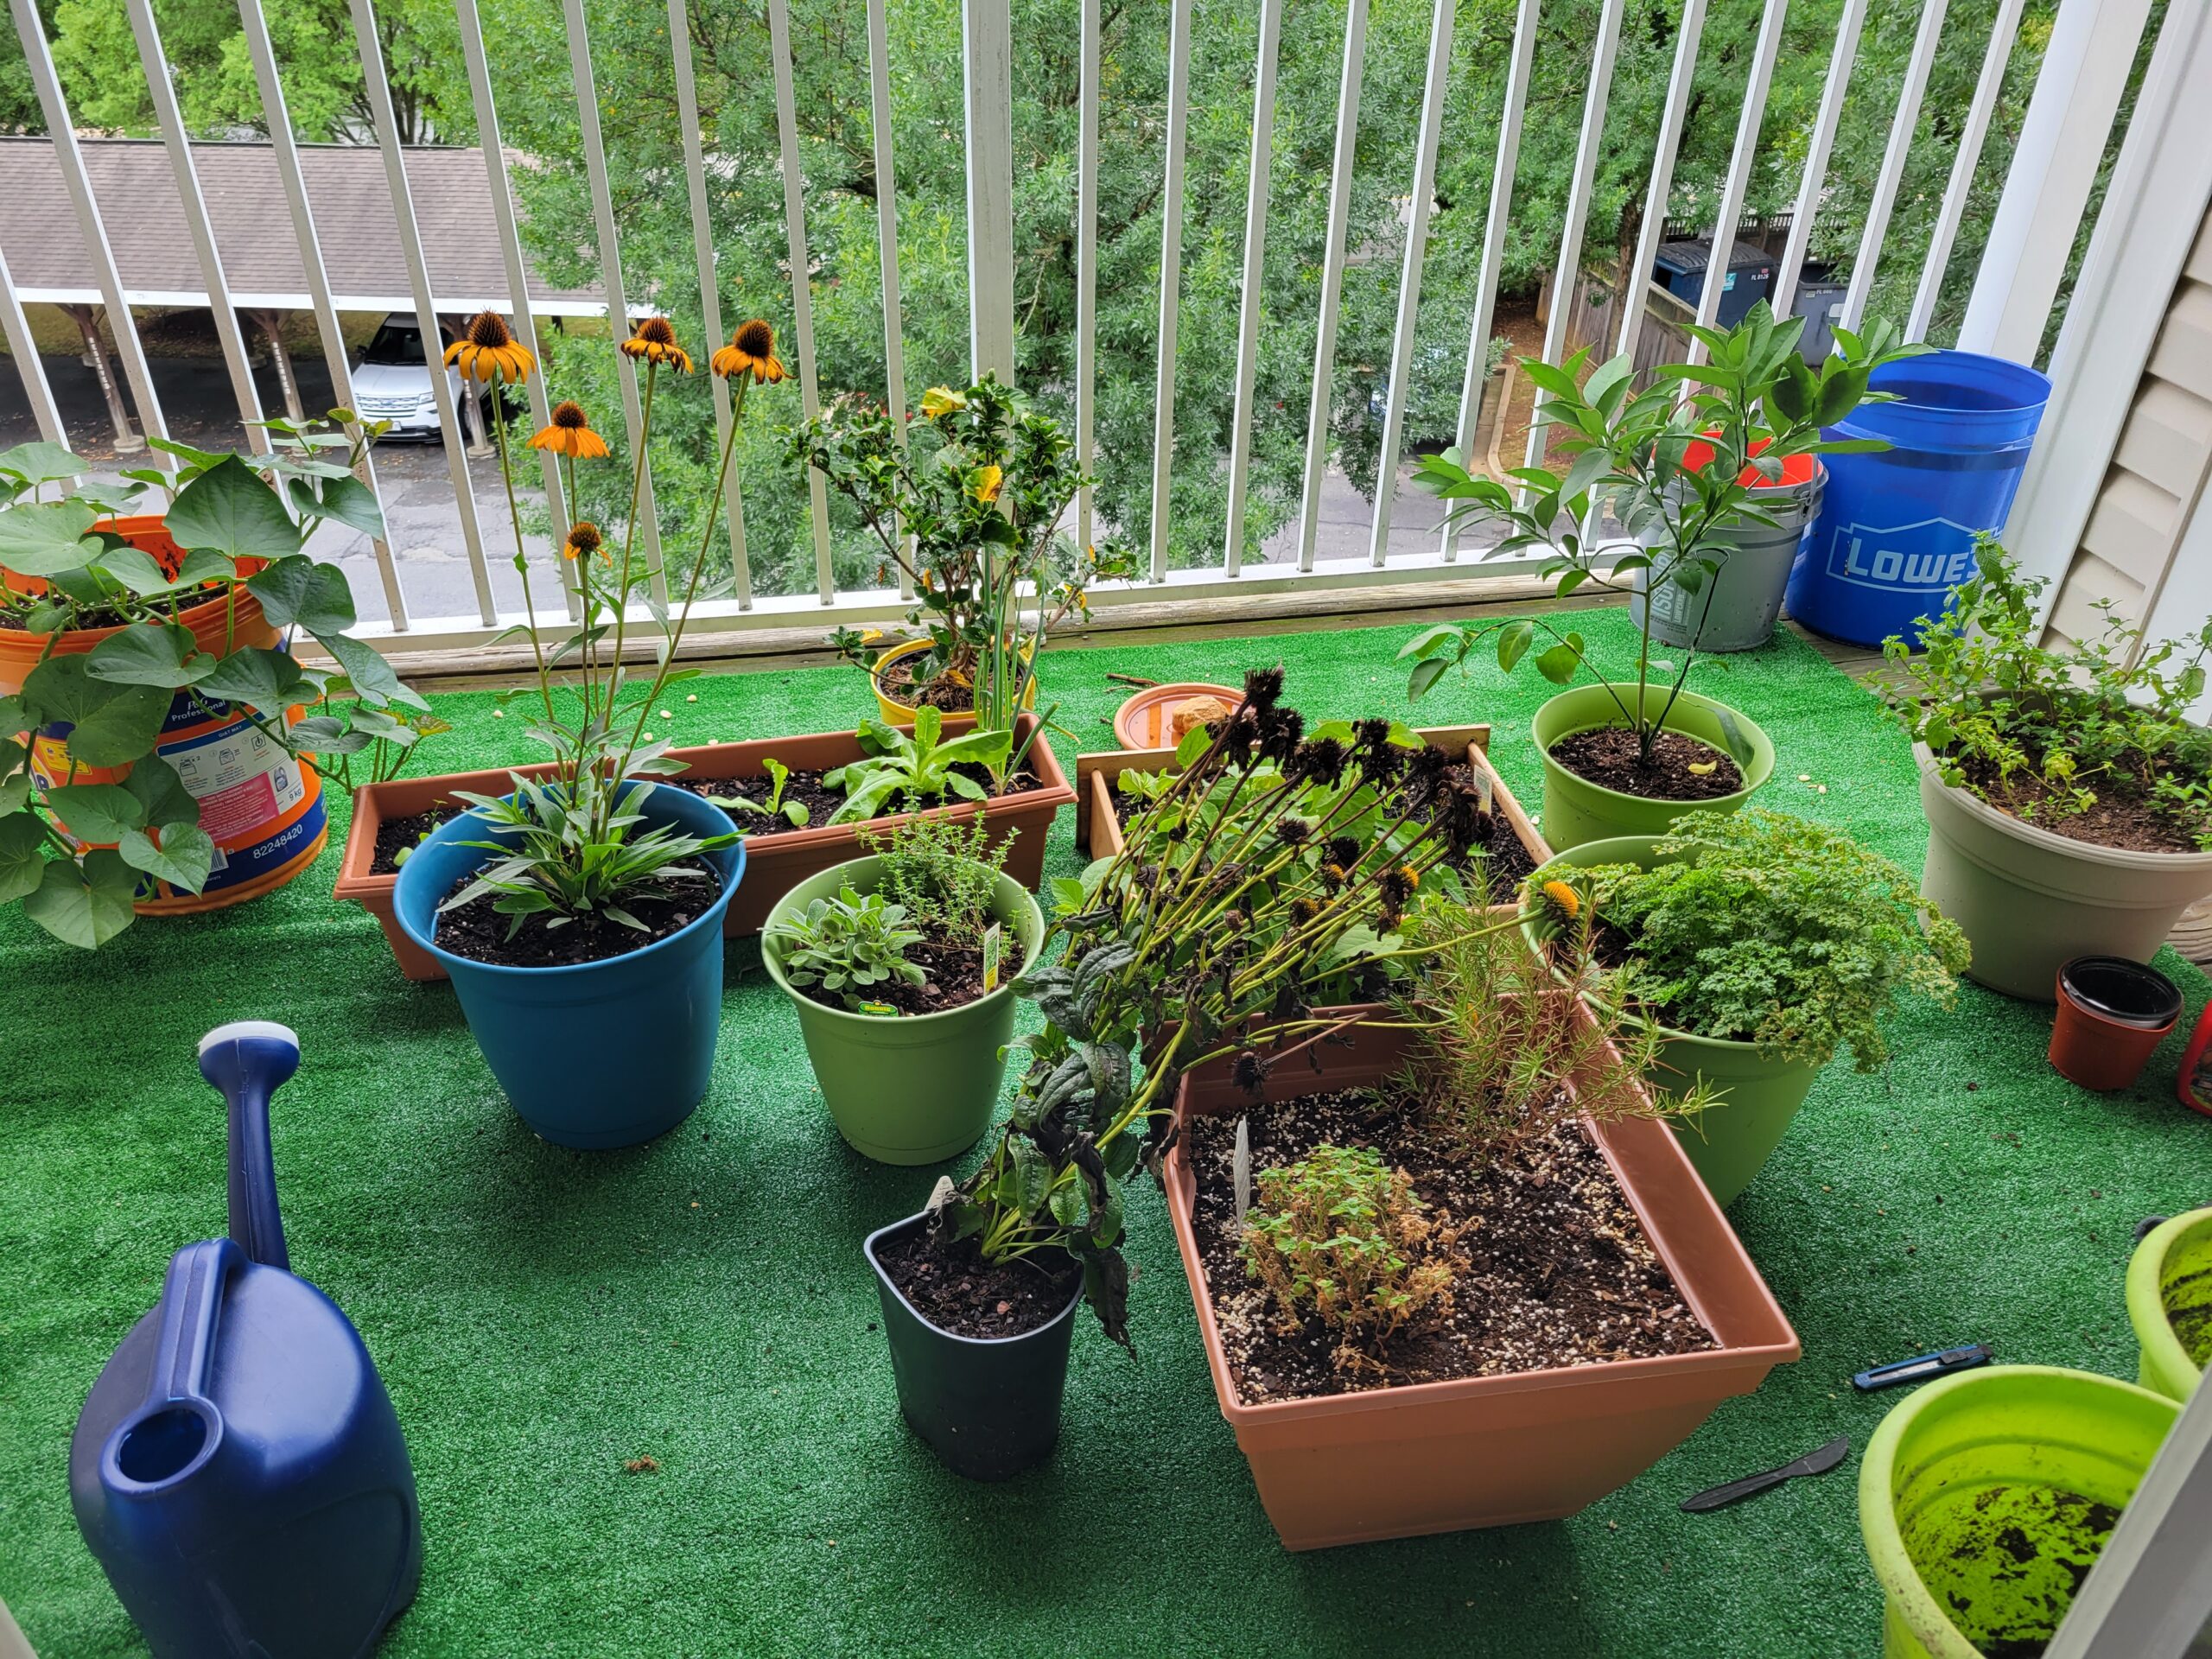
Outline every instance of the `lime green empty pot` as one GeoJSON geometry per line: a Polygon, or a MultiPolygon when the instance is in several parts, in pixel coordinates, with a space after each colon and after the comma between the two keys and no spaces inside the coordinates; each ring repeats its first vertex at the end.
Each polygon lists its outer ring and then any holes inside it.
{"type": "Polygon", "coordinates": [[[1986,1653],[2042,1651],[2179,1414],[2176,1402],[2134,1385],[2082,1372],[2020,1365],[1967,1372],[1918,1389],[1889,1413],[1870,1441],[1860,1468],[1859,1504],[1862,1535],[1885,1598],[1885,1659],[1975,1659],[1986,1653]]]}
{"type": "MultiPolygon", "coordinates": [[[[818,1002],[786,980],[772,938],[762,939],[763,966],[795,1004],[808,1056],[838,1131],[851,1146],[869,1158],[895,1165],[926,1165],[954,1157],[974,1144],[991,1121],[1004,1076],[1003,1050],[1012,1039],[1015,998],[1012,982],[1030,965],[1045,941],[1045,921],[1034,899],[1011,877],[999,874],[992,907],[1007,938],[999,988],[972,1003],[934,1014],[891,1017],[861,1014],[818,1002]]],[[[834,866],[793,887],[769,912],[767,931],[818,898],[833,898],[848,882],[861,895],[877,889],[880,860],[871,856],[834,866]]]]}
{"type": "MultiPolygon", "coordinates": [[[[1769,1058],[1753,1043],[1709,1038],[1662,1026],[1656,1064],[1645,1074],[1652,1086],[1669,1093],[1681,1093],[1700,1079],[1724,1093],[1716,1103],[1694,1118],[1676,1119],[1670,1127],[1717,1204],[1725,1206],[1749,1185],[1781,1141],[1808,1095],[1821,1068],[1806,1061],[1769,1058]]],[[[1560,867],[1588,868],[1608,864],[1631,864],[1646,869],[1680,860],[1654,852],[1658,836],[1646,835],[1586,842],[1554,857],[1538,875],[1560,867]]]]}
{"type": "Polygon", "coordinates": [[[1723,715],[1733,721],[1753,751],[1742,788],[1730,795],[1694,801],[1654,800],[1612,790],[1583,779],[1551,759],[1551,745],[1575,733],[1623,722],[1623,709],[1637,704],[1637,687],[1634,684],[1574,686],[1544,702],[1533,717],[1532,731],[1543,767],[1542,833],[1551,846],[1560,850],[1605,837],[1662,834],[1679,814],[1694,810],[1726,813],[1739,810],[1771,773],[1776,756],[1770,740],[1751,719],[1718,702],[1684,690],[1668,709],[1669,683],[1656,683],[1645,686],[1642,707],[1652,715],[1667,708],[1665,727],[1726,751],[1723,715]]]}
{"type": "Polygon", "coordinates": [[[2133,1255],[2126,1281],[2126,1307],[2141,1349],[2139,1378],[2143,1387],[2185,1403],[2196,1389],[2206,1363],[2212,1358],[2212,1207],[2174,1217],[2147,1234],[2133,1255]]]}

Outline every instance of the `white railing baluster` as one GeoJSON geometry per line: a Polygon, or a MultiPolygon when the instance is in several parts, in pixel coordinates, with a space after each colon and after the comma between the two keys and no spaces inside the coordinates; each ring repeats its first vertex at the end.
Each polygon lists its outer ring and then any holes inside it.
{"type": "Polygon", "coordinates": [[[1356,157],[1361,84],[1368,16],[1368,0],[1348,0],[1335,147],[1332,158],[1325,249],[1306,453],[1298,543],[1298,569],[1311,573],[1314,565],[1320,497],[1330,450],[1330,418],[1332,411],[1333,368],[1344,270],[1348,255],[1349,205],[1356,157]]]}
{"type": "MultiPolygon", "coordinates": [[[[1098,124],[1103,91],[1101,71],[1102,0],[1080,0],[1077,238],[1076,459],[1085,476],[1092,473],[1096,410],[1096,239],[1098,202],[1098,124]]],[[[1079,550],[1093,545],[1093,491],[1087,484],[1079,489],[1077,502],[1077,537],[1079,550]]],[[[1350,0],[1363,11],[1365,0],[1350,0]]]]}
{"type": "Polygon", "coordinates": [[[1853,68],[1869,0],[1845,0],[1836,37],[1796,202],[1791,227],[1771,289],[1771,308],[1777,317],[1789,316],[1825,185],[1825,176],[1853,68]]]}
{"type": "Polygon", "coordinates": [[[1656,139],[1652,175],[1646,198],[1633,268],[1628,275],[1616,353],[1633,352],[1639,343],[1657,251],[1663,238],[1673,180],[1706,19],[1707,0],[1686,0],[1660,128],[1656,139]]]}
{"type": "Polygon", "coordinates": [[[1282,0],[1262,0],[1249,177],[1229,486],[1224,569],[1232,577],[1240,572],[1244,533],[1260,319],[1263,286],[1263,264],[1270,179],[1278,48],[1282,16],[1282,0]]]}
{"type": "MultiPolygon", "coordinates": [[[[811,310],[810,270],[804,214],[804,179],[797,134],[787,0],[768,0],[794,322],[793,346],[801,386],[803,415],[810,419],[819,412],[820,402],[811,310]]],[[[825,481],[818,469],[809,467],[810,521],[815,554],[817,597],[826,606],[836,598],[825,481]]]]}
{"type": "MultiPolygon", "coordinates": [[[[458,415],[458,401],[446,397],[447,376],[429,273],[416,216],[372,0],[348,0],[365,84],[416,312],[419,332],[430,383],[435,392],[441,433],[481,622],[488,627],[499,620],[458,415]]],[[[474,396],[474,383],[463,378],[461,396],[474,396]]]]}
{"type": "Polygon", "coordinates": [[[271,442],[262,423],[264,414],[190,148],[166,56],[149,0],[125,0],[127,12],[190,236],[207,287],[211,314],[250,449],[256,454],[267,454],[271,442]]]}
{"type": "MultiPolygon", "coordinates": [[[[10,0],[19,38],[86,251],[91,258],[126,378],[132,390],[139,424],[144,437],[167,439],[168,435],[133,316],[124,297],[122,283],[35,0],[10,0]]],[[[174,472],[176,458],[157,449],[154,464],[174,472]]]]}
{"type": "Polygon", "coordinates": [[[1926,0],[1916,34],[1884,157],[1869,204],[1850,280],[1837,322],[1841,327],[1856,332],[1863,321],[1871,291],[1946,16],[1948,0],[1926,0]]]}
{"type": "Polygon", "coordinates": [[[1172,0],[1166,143],[1162,191],[1163,226],[1156,368],[1150,564],[1152,581],[1161,582],[1166,577],[1170,534],[1177,333],[1182,249],[1185,133],[1187,122],[1192,0],[1172,0]]]}
{"type": "MultiPolygon", "coordinates": [[[[1778,58],[1789,0],[1766,0],[1713,232],[1712,251],[1694,317],[1698,325],[1710,329],[1715,323],[1749,184],[1775,66],[1778,58]]],[[[1688,359],[1694,365],[1705,361],[1704,342],[1693,338],[1688,359]]]]}
{"type": "Polygon", "coordinates": [[[2149,12],[2150,0],[2061,0],[1977,272],[1958,347],[2031,363],[2035,360],[2132,70],[2149,12]]]}
{"type": "MultiPolygon", "coordinates": [[[[1543,350],[1544,361],[1556,365],[1565,359],[1573,308],[1581,287],[1580,259],[1586,219],[1603,139],[1606,108],[1617,57],[1623,0],[1605,0],[1601,14],[1573,171],[1543,350]]],[[[1543,455],[1549,435],[1548,427],[1533,422],[1528,436],[1525,465],[1536,467],[1543,455]]]]}
{"type": "MultiPolygon", "coordinates": [[[[903,351],[903,316],[900,288],[887,0],[868,0],[871,82],[871,113],[877,203],[880,276],[882,297],[887,401],[901,453],[907,444],[909,414],[903,351]]],[[[902,597],[912,597],[912,581],[903,565],[895,574],[902,597]]],[[[904,544],[904,531],[894,516],[893,532],[904,544]]],[[[671,0],[678,7],[684,0],[671,0]]]]}
{"type": "MultiPolygon", "coordinates": [[[[457,20],[497,233],[505,269],[516,336],[543,364],[543,353],[505,159],[503,141],[476,0],[455,0],[457,20]]],[[[550,451],[539,451],[540,472],[550,521],[551,539],[557,550],[566,538],[569,519],[557,457],[550,451]]],[[[529,378],[526,393],[535,424],[541,429],[550,424],[550,402],[544,372],[529,378]]],[[[555,557],[572,619],[582,617],[577,573],[568,558],[555,557]]],[[[495,399],[493,419],[505,418],[495,399]]]]}
{"type": "Polygon", "coordinates": [[[0,322],[43,441],[66,448],[69,442],[41,358],[29,327],[3,251],[0,253],[0,322]]]}
{"type": "Polygon", "coordinates": [[[1448,74],[1454,18],[1453,0],[1435,0],[1414,181],[1410,194],[1384,425],[1379,448],[1369,563],[1380,569],[1386,562],[1404,412],[1410,399],[1411,363],[1448,74]]]}
{"type": "MultiPolygon", "coordinates": [[[[564,14],[583,156],[592,200],[610,328],[618,340],[629,334],[630,322],[607,157],[582,0],[564,0],[564,14]]],[[[640,480],[637,509],[652,595],[665,606],[668,595],[665,569],[659,537],[653,475],[649,456],[644,454],[643,417],[635,361],[626,354],[617,355],[617,374],[629,445],[640,480]]]]}
{"type": "Polygon", "coordinates": [[[1915,342],[1925,340],[1941,294],[1955,238],[1969,198],[1986,136],[2001,89],[2024,9],[2025,0],[2002,0],[1988,42],[1967,121],[1960,135],[1957,150],[1907,324],[1906,338],[1915,342]]]}
{"type": "MultiPolygon", "coordinates": [[[[689,35],[689,10],[685,0],[669,0],[668,17],[697,277],[707,352],[719,349],[727,336],[721,309],[709,198],[706,188],[703,150],[695,71],[689,35]]],[[[734,595],[741,609],[750,609],[753,599],[739,467],[733,466],[726,472],[723,507],[731,558],[734,595]]],[[[728,442],[734,412],[728,385],[721,377],[709,374],[718,446],[728,442]]]]}
{"type": "MultiPolygon", "coordinates": [[[[274,156],[284,192],[334,397],[340,408],[354,408],[349,357],[315,226],[288,107],[260,0],[238,0],[238,10],[274,156]]],[[[410,626],[409,611],[388,538],[372,536],[371,542],[394,632],[405,632],[410,626]]],[[[371,448],[365,446],[355,466],[355,474],[382,505],[371,448]]],[[[361,429],[357,423],[347,427],[349,435],[358,440],[361,429]]]]}
{"type": "Polygon", "coordinates": [[[962,0],[972,375],[979,380],[988,372],[1011,385],[1017,378],[1013,286],[1012,34],[1009,0],[962,0]]]}
{"type": "MultiPolygon", "coordinates": [[[[1539,0],[1519,0],[1483,241],[1455,438],[1463,460],[1474,466],[1472,452],[1488,378],[1488,346],[1495,316],[1505,238],[1508,232],[1539,16],[1539,0]]],[[[1448,521],[1441,532],[1443,556],[1448,563],[1456,561],[1462,524],[1448,521]]],[[[1704,0],[1688,0],[1692,5],[1701,5],[1704,0]]]]}

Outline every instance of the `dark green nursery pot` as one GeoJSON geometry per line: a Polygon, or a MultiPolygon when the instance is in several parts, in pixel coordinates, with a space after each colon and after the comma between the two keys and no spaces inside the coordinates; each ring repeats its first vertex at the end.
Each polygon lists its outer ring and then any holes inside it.
{"type": "Polygon", "coordinates": [[[887,1274],[877,1252],[897,1236],[925,1224],[926,1215],[916,1215],[878,1230],[864,1242],[863,1251],[876,1278],[902,1414],[952,1472],[983,1482],[1007,1479],[1045,1461],[1057,1444],[1073,1328],[1082,1298],[1081,1279],[1077,1277],[1065,1307],[1045,1325],[1015,1337],[988,1339],[961,1336],[933,1324],[909,1302],[887,1274]]]}
{"type": "Polygon", "coordinates": [[[1015,1001],[1013,983],[1033,963],[1044,941],[1046,922],[1035,900],[1013,877],[999,874],[992,906],[1007,944],[998,988],[971,1003],[938,1014],[893,1017],[858,1014],[818,1001],[788,982],[772,936],[779,924],[849,884],[862,896],[877,890],[881,860],[873,855],[835,866],[795,886],[768,914],[762,945],[763,965],[796,1007],[809,1058],[838,1131],[852,1147],[871,1159],[895,1165],[925,1165],[952,1158],[973,1145],[988,1127],[999,1097],[1005,1069],[1002,1050],[1012,1039],[1015,1001]]]}

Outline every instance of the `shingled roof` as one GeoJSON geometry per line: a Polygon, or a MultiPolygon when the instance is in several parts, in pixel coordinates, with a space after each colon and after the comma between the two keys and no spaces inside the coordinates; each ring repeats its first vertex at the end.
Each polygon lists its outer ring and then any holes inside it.
{"type": "MultiPolygon", "coordinates": [[[[81,149],[129,302],[145,306],[207,306],[208,296],[164,145],[155,140],[80,139],[81,149]]],[[[415,310],[380,152],[372,147],[302,145],[302,166],[327,276],[340,309],[378,312],[415,310]]],[[[264,143],[203,143],[192,149],[233,302],[243,308],[305,309],[310,303],[293,225],[271,147],[264,143]]],[[[417,146],[403,153],[438,312],[464,313],[510,304],[505,269],[493,230],[490,186],[480,149],[417,146]]],[[[0,137],[0,240],[22,301],[97,305],[102,298],[50,139],[0,137]]],[[[601,315],[599,289],[557,289],[531,274],[531,302],[543,315],[601,315]]]]}

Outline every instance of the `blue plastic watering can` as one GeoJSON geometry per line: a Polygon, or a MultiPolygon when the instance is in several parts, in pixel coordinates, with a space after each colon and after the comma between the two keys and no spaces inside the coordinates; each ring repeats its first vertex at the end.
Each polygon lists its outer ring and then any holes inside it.
{"type": "Polygon", "coordinates": [[[125,1607],[160,1659],[331,1659],[365,1654],[416,1592],[423,1561],[420,1517],[411,1468],[395,1412],[358,1332],[327,1295],[290,1273],[273,1176],[269,1119],[270,1094],[298,1068],[298,1039],[281,1025],[251,1020],[219,1027],[200,1043],[200,1071],[229,1101],[229,1237],[187,1245],[172,1257],[159,1304],[136,1325],[102,1371],[79,1418],[69,1459],[72,1502],[81,1532],[125,1607]]]}

